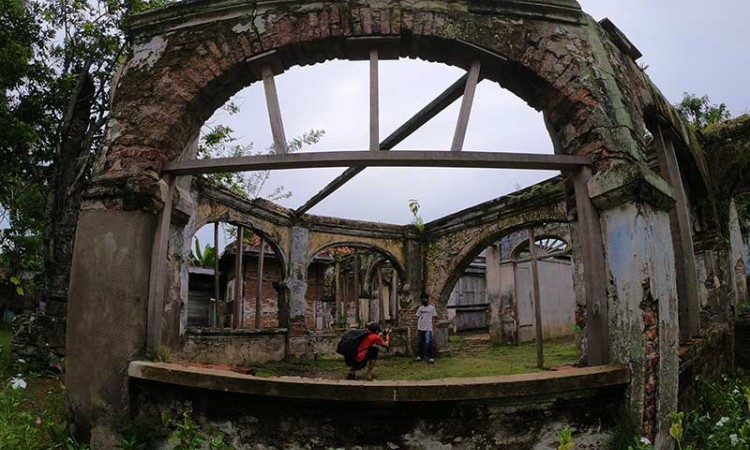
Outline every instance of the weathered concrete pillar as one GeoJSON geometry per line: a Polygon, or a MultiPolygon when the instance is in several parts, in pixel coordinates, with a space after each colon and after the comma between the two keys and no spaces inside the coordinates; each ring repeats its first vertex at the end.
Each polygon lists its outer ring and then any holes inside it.
{"type": "Polygon", "coordinates": [[[665,181],[643,167],[632,165],[615,167],[597,174],[588,182],[588,189],[594,203],[599,209],[606,256],[610,354],[611,363],[629,365],[633,374],[629,394],[629,409],[634,418],[641,421],[644,434],[654,439],[658,449],[671,448],[671,439],[668,434],[669,414],[677,409],[679,362],[678,358],[679,332],[675,267],[668,209],[673,205],[671,190],[665,181]]]}
{"type": "Polygon", "coordinates": [[[307,282],[307,260],[309,245],[309,230],[302,227],[296,226],[292,228],[289,261],[289,273],[286,282],[289,294],[287,304],[288,343],[287,348],[287,357],[292,359],[304,357],[307,351],[306,335],[307,329],[305,321],[307,306],[306,300],[307,282]]]}
{"type": "Polygon", "coordinates": [[[419,303],[420,294],[424,291],[424,266],[423,249],[421,241],[417,239],[407,238],[405,246],[406,252],[406,270],[407,281],[409,285],[412,298],[412,305],[416,307],[419,303]]]}
{"type": "Polygon", "coordinates": [[[486,300],[489,304],[490,317],[489,320],[489,329],[490,339],[495,342],[503,342],[502,321],[502,295],[505,287],[502,283],[502,278],[500,262],[501,260],[500,249],[494,245],[487,248],[485,253],[486,261],[486,300]]]}
{"type": "Polygon", "coordinates": [[[114,429],[117,421],[127,418],[128,402],[127,368],[129,361],[145,355],[150,263],[156,221],[154,213],[136,210],[130,211],[100,209],[84,205],[78,224],[71,276],[67,337],[67,358],[65,379],[69,409],[72,413],[74,434],[79,439],[90,442],[94,449],[115,448],[116,444],[114,429]]]}
{"type": "Polygon", "coordinates": [[[407,335],[410,345],[411,351],[416,351],[417,343],[417,320],[414,313],[420,302],[420,296],[424,288],[424,260],[422,243],[419,236],[415,234],[414,236],[407,236],[405,240],[406,268],[406,282],[405,289],[408,284],[408,291],[404,297],[400,302],[399,307],[398,324],[402,327],[407,327],[407,335]]]}
{"type": "Polygon", "coordinates": [[[738,305],[747,301],[747,283],[745,273],[746,273],[745,250],[737,209],[733,199],[730,204],[729,215],[730,261],[729,261],[732,272],[734,291],[734,312],[736,317],[738,305]]]}
{"type": "Polygon", "coordinates": [[[688,199],[683,185],[681,172],[671,138],[658,126],[654,136],[661,175],[668,183],[672,187],[675,199],[675,207],[670,210],[670,220],[675,258],[676,271],[682,275],[677,279],[678,298],[678,306],[680,318],[680,335],[683,340],[688,340],[700,334],[700,306],[692,230],[688,199]]]}

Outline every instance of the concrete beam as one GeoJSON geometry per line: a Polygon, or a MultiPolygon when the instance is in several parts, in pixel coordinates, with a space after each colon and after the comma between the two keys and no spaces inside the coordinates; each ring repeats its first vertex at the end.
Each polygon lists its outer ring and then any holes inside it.
{"type": "Polygon", "coordinates": [[[379,167],[428,167],[473,168],[548,170],[570,170],[592,164],[588,157],[571,155],[553,155],[518,153],[421,151],[378,152],[362,151],[327,151],[295,154],[250,156],[235,158],[221,158],[202,160],[178,161],[166,163],[162,172],[177,175],[194,175],[212,173],[309,168],[338,167],[356,165],[379,167]]]}

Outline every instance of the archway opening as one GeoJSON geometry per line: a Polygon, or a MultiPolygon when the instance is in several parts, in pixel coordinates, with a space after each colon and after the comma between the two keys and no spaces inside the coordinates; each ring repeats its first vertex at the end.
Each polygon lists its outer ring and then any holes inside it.
{"type": "Polygon", "coordinates": [[[497,364],[509,364],[511,372],[526,372],[536,369],[579,364],[583,362],[582,355],[584,344],[582,339],[585,313],[585,301],[577,299],[575,283],[576,273],[570,245],[570,226],[566,223],[547,223],[499,233],[478,245],[455,271],[446,287],[442,301],[446,306],[451,335],[452,346],[486,352],[496,356],[497,364]],[[506,351],[497,351],[498,347],[505,347],[506,351]]]}
{"type": "Polygon", "coordinates": [[[308,264],[307,316],[306,321],[309,327],[316,330],[339,330],[357,327],[364,327],[367,323],[376,322],[383,328],[396,326],[399,312],[399,296],[405,275],[404,271],[391,255],[377,247],[348,243],[346,244],[331,244],[316,252],[308,264]]]}
{"type": "MultiPolygon", "coordinates": [[[[423,220],[430,221],[488,200],[525,188],[559,173],[551,170],[518,171],[510,169],[444,168],[370,167],[331,191],[320,201],[311,202],[317,194],[324,192],[343,172],[338,168],[320,168],[301,170],[275,170],[264,173],[260,184],[256,173],[250,174],[249,198],[263,197],[300,213],[310,213],[339,218],[405,224],[413,220],[407,205],[411,198],[421,201],[423,220]],[[459,188],[463,195],[454,195],[459,188]]],[[[304,140],[303,146],[293,146],[294,153],[368,149],[368,61],[336,60],[310,66],[293,66],[273,76],[287,142],[322,131],[317,140],[304,140]]],[[[415,149],[450,150],[462,104],[462,88],[445,107],[430,112],[435,115],[391,146],[389,138],[403,125],[420,116],[420,109],[426,107],[466,73],[459,67],[422,60],[399,58],[379,61],[379,122],[381,151],[396,152],[415,149]]],[[[535,154],[553,155],[555,151],[542,114],[495,80],[488,64],[477,82],[463,146],[463,150],[488,152],[502,150],[535,154]]],[[[266,106],[266,94],[263,83],[256,82],[237,92],[224,107],[216,110],[204,127],[202,142],[218,127],[225,126],[233,130],[233,138],[217,156],[233,156],[238,151],[248,154],[272,154],[274,140],[266,106]]]]}
{"type": "Polygon", "coordinates": [[[273,329],[285,326],[285,288],[283,283],[286,271],[283,257],[276,243],[261,232],[251,226],[231,223],[213,222],[200,227],[193,240],[193,249],[188,260],[189,288],[187,306],[187,327],[231,329],[273,329]]]}

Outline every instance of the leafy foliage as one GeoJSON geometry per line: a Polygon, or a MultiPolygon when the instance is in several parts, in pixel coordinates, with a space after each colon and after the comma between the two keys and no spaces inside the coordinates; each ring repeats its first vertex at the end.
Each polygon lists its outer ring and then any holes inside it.
{"type": "MultiPolygon", "coordinates": [[[[732,448],[743,450],[750,450],[750,380],[746,379],[733,380],[726,378],[721,383],[702,383],[699,387],[699,393],[702,400],[698,408],[682,418],[684,428],[683,435],[684,449],[721,450],[732,448]]],[[[673,416],[673,428],[675,421],[675,416],[673,416]]]]}
{"type": "Polygon", "coordinates": [[[698,97],[694,94],[689,94],[685,91],[682,101],[675,107],[691,125],[699,129],[719,123],[730,118],[732,116],[724,102],[718,105],[711,103],[709,96],[698,97]]]}
{"type": "Polygon", "coordinates": [[[572,450],[576,447],[572,437],[572,431],[570,427],[565,427],[558,432],[558,450],[572,450]]]}
{"type": "Polygon", "coordinates": [[[216,250],[211,246],[207,244],[203,250],[201,250],[201,245],[199,240],[196,236],[195,241],[195,246],[194,251],[190,257],[190,261],[194,266],[203,267],[214,267],[216,259],[216,250]]]}
{"type": "Polygon", "coordinates": [[[171,433],[168,439],[169,443],[173,444],[175,450],[197,450],[207,448],[210,450],[229,450],[234,447],[225,442],[224,435],[222,431],[208,430],[213,432],[206,432],[193,418],[193,410],[190,402],[184,402],[180,407],[176,414],[172,415],[168,414],[162,414],[162,420],[164,425],[171,433]]]}
{"type": "MultiPolygon", "coordinates": [[[[277,153],[273,146],[261,150],[256,150],[253,144],[238,144],[233,130],[225,125],[212,125],[208,124],[204,128],[202,139],[198,151],[198,158],[205,159],[267,155],[277,153]]],[[[263,198],[273,201],[288,198],[292,195],[283,185],[274,187],[270,192],[263,192],[270,177],[270,170],[244,173],[223,173],[206,175],[209,180],[232,191],[240,196],[252,199],[263,198]]],[[[318,143],[325,133],[325,130],[311,130],[298,137],[294,138],[287,143],[287,153],[294,153],[306,146],[318,143]]],[[[232,114],[238,113],[239,109],[235,104],[229,103],[223,108],[232,114]]]]}
{"type": "MultiPolygon", "coordinates": [[[[45,247],[42,242],[45,226],[45,204],[49,194],[57,188],[53,180],[55,168],[70,164],[77,172],[76,183],[87,181],[108,113],[109,97],[109,84],[116,66],[121,61],[126,43],[122,27],[131,14],[166,4],[169,0],[85,0],[77,1],[37,0],[0,0],[0,229],[0,264],[11,269],[11,274],[15,275],[24,270],[41,270],[45,247]],[[66,160],[61,151],[70,117],[70,104],[79,79],[84,73],[93,85],[90,114],[81,141],[73,143],[82,157],[66,160]]],[[[64,186],[72,192],[73,186],[64,186]]]]}
{"type": "Polygon", "coordinates": [[[420,207],[418,200],[414,199],[410,199],[408,202],[408,206],[413,216],[412,226],[413,224],[421,234],[425,230],[424,222],[419,213],[420,207]]]}

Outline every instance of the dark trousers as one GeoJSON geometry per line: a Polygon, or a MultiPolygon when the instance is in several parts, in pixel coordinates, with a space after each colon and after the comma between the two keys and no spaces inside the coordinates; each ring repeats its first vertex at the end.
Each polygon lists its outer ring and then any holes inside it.
{"type": "Polygon", "coordinates": [[[431,359],[434,359],[435,353],[435,348],[434,337],[432,331],[424,331],[418,330],[418,357],[425,357],[425,346],[427,351],[426,356],[431,359]]]}
{"type": "Polygon", "coordinates": [[[365,356],[362,361],[356,361],[356,359],[347,364],[351,370],[355,371],[363,369],[367,366],[368,362],[372,360],[377,360],[378,358],[379,349],[375,346],[371,346],[368,350],[365,356]]]}

